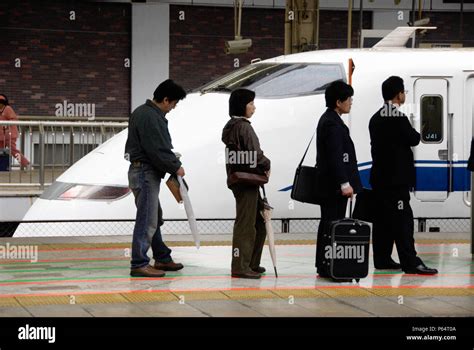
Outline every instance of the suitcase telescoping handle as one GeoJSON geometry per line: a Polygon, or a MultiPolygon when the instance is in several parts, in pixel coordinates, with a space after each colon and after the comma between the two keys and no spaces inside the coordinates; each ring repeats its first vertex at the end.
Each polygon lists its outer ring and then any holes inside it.
{"type": "Polygon", "coordinates": [[[346,215],[345,216],[351,219],[352,219],[353,209],[353,197],[350,197],[347,204],[346,209],[346,214],[347,214],[347,208],[349,208],[349,215],[346,215]]]}

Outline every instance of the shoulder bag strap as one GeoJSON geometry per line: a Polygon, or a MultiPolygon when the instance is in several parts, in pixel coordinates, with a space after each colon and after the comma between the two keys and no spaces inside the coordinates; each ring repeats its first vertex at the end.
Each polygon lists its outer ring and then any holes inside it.
{"type": "Polygon", "coordinates": [[[301,167],[302,164],[308,151],[312,141],[315,135],[316,135],[317,129],[316,129],[312,136],[310,141],[308,145],[300,162],[298,167],[301,167]]]}

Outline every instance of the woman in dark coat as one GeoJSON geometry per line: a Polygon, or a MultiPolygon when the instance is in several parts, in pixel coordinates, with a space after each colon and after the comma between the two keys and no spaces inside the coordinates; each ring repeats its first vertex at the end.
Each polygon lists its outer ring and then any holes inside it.
{"type": "Polygon", "coordinates": [[[232,191],[236,201],[236,217],[233,232],[232,263],[232,277],[258,279],[266,270],[259,265],[266,236],[265,224],[260,212],[263,206],[263,202],[261,198],[258,185],[250,185],[232,181],[231,174],[237,171],[270,176],[270,160],[263,153],[260,147],[259,140],[249,121],[256,109],[254,104],[255,92],[245,89],[238,89],[232,92],[229,101],[229,113],[230,119],[223,129],[222,140],[226,146],[225,152],[226,156],[226,169],[228,177],[227,184],[232,191]]]}
{"type": "MultiPolygon", "coordinates": [[[[327,109],[318,122],[317,131],[317,165],[320,172],[320,181],[327,192],[326,197],[321,204],[321,220],[319,225],[317,237],[316,266],[318,275],[325,278],[330,277],[328,265],[329,261],[325,257],[326,247],[331,246],[330,237],[331,222],[344,218],[348,201],[353,195],[362,191],[362,186],[357,163],[355,148],[348,128],[343,121],[341,116],[350,112],[352,104],[353,88],[342,81],[335,81],[329,85],[325,92],[325,97],[327,109]]],[[[345,282],[340,278],[337,282],[345,282]]]]}

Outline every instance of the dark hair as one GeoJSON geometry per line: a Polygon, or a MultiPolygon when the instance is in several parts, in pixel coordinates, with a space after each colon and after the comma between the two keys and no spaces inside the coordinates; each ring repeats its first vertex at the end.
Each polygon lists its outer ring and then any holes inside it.
{"type": "Polygon", "coordinates": [[[229,100],[229,116],[246,116],[246,105],[251,102],[255,99],[255,92],[247,89],[235,89],[231,94],[229,100]]]}
{"type": "Polygon", "coordinates": [[[333,82],[326,88],[325,93],[326,107],[333,109],[337,107],[337,101],[342,101],[340,102],[346,101],[349,97],[353,96],[354,92],[353,88],[351,86],[340,80],[338,80],[333,82]]]}
{"type": "Polygon", "coordinates": [[[4,104],[5,105],[9,105],[8,97],[4,94],[0,94],[1,97],[3,97],[3,99],[0,99],[1,102],[0,103],[4,104]]]}
{"type": "Polygon", "coordinates": [[[178,101],[186,97],[186,93],[184,89],[180,85],[176,84],[173,80],[168,79],[159,84],[155,90],[153,96],[154,100],[158,102],[162,102],[166,96],[169,101],[178,101]]]}
{"type": "Polygon", "coordinates": [[[404,83],[402,78],[398,76],[391,76],[383,82],[382,87],[382,94],[385,101],[387,101],[391,100],[401,92],[404,91],[404,83]]]}

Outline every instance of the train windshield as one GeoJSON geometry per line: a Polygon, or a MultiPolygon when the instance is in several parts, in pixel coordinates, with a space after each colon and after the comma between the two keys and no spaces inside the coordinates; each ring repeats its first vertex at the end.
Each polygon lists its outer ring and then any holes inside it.
{"type": "Polygon", "coordinates": [[[323,93],[328,85],[332,82],[338,80],[346,81],[343,69],[340,64],[298,63],[260,63],[258,64],[252,64],[217,79],[195,90],[202,93],[213,92],[230,92],[238,88],[246,88],[254,91],[259,98],[275,98],[290,97],[323,93]]]}

